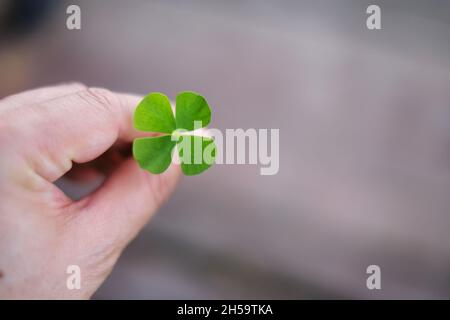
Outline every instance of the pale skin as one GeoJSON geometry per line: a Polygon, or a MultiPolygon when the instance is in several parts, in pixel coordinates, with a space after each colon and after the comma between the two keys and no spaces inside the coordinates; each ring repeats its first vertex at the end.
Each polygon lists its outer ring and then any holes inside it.
{"type": "Polygon", "coordinates": [[[180,174],[179,166],[173,165],[161,175],[154,175],[142,170],[132,158],[115,150],[129,151],[129,143],[142,134],[132,127],[132,114],[141,97],[117,93],[104,89],[90,88],[80,84],[65,84],[20,93],[0,100],[0,298],[13,299],[19,298],[46,299],[89,299],[107,277],[123,250],[174,191],[180,174]],[[106,181],[95,191],[78,201],[72,200],[54,185],[55,181],[64,176],[80,181],[89,180],[106,172],[106,181]],[[82,269],[81,290],[67,290],[66,281],[68,276],[66,272],[69,265],[77,265],[82,269]]]}

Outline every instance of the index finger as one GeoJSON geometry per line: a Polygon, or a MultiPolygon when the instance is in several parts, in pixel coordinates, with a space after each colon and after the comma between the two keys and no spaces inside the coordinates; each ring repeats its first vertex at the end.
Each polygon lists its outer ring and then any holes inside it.
{"type": "Polygon", "coordinates": [[[27,105],[6,115],[13,130],[17,148],[32,166],[34,171],[49,181],[54,181],[66,173],[72,166],[72,161],[80,163],[86,162],[94,159],[106,151],[118,139],[129,141],[143,135],[133,128],[132,118],[134,110],[141,98],[135,95],[116,93],[105,89],[95,88],[88,88],[83,90],[36,104],[27,105]]]}

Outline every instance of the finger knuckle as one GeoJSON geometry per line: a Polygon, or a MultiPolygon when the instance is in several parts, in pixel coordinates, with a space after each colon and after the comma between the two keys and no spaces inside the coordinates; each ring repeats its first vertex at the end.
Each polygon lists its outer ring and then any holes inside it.
{"type": "Polygon", "coordinates": [[[120,103],[118,97],[111,91],[107,89],[101,88],[95,88],[91,87],[84,90],[79,93],[80,96],[89,103],[104,109],[108,111],[112,111],[112,109],[120,103]]]}
{"type": "Polygon", "coordinates": [[[72,82],[70,82],[66,84],[68,86],[75,89],[76,90],[82,91],[87,89],[88,88],[84,83],[76,81],[72,82]]]}

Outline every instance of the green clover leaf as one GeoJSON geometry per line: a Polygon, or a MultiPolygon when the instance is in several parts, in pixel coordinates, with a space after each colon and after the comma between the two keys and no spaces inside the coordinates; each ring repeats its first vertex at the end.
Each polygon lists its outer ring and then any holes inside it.
{"type": "Polygon", "coordinates": [[[176,128],[175,119],[172,112],[170,101],[164,94],[158,93],[149,93],[138,105],[134,114],[134,125],[136,129],[143,131],[166,133],[171,134],[176,128]]]}
{"type": "Polygon", "coordinates": [[[194,121],[201,121],[203,126],[206,127],[210,123],[211,117],[211,112],[209,107],[205,99],[201,96],[193,92],[182,92],[177,95],[176,100],[176,125],[179,130],[181,128],[187,131],[191,131],[194,130],[194,121]]]}
{"type": "Polygon", "coordinates": [[[179,145],[185,145],[179,150],[179,154],[181,161],[181,166],[182,170],[185,175],[196,175],[201,173],[207,169],[213,164],[216,154],[216,149],[214,141],[210,138],[193,135],[189,135],[185,136],[180,137],[179,145]]]}
{"type": "Polygon", "coordinates": [[[211,111],[205,98],[194,92],[185,91],[178,94],[176,98],[176,113],[174,118],[169,99],[163,93],[150,93],[139,103],[134,113],[134,126],[137,130],[160,133],[163,135],[135,139],[133,143],[133,155],[140,167],[154,174],[159,174],[165,171],[170,165],[174,148],[177,145],[182,170],[185,175],[197,175],[208,169],[214,162],[216,155],[216,147],[213,139],[188,133],[198,128],[194,126],[200,123],[202,128],[207,126],[211,119],[211,111]]]}

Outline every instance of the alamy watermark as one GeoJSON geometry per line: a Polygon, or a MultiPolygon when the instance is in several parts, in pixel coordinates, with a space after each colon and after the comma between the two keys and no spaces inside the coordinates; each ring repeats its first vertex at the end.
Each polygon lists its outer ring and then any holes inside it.
{"type": "Polygon", "coordinates": [[[375,289],[380,290],[381,288],[381,268],[377,265],[369,265],[366,270],[366,273],[370,275],[367,279],[366,281],[366,285],[369,290],[373,290],[375,289]]]}
{"type": "Polygon", "coordinates": [[[371,5],[367,7],[366,12],[367,14],[371,14],[367,17],[366,24],[367,28],[370,30],[380,30],[381,28],[381,10],[379,6],[377,5],[371,5]]]}
{"type": "Polygon", "coordinates": [[[67,266],[66,272],[69,276],[67,278],[66,282],[66,286],[68,290],[80,290],[81,288],[81,268],[77,265],[71,265],[67,266]]]}
{"type": "MultiPolygon", "coordinates": [[[[72,4],[67,7],[66,11],[67,15],[66,22],[66,26],[68,30],[81,30],[81,8],[77,5],[72,4]]],[[[366,14],[370,14],[369,15],[366,20],[366,25],[369,30],[381,30],[381,11],[380,6],[372,4],[366,8],[366,14]]]]}
{"type": "Polygon", "coordinates": [[[81,8],[77,5],[72,5],[74,4],[67,6],[66,12],[68,15],[66,21],[66,26],[68,30],[80,30],[81,28],[81,8]]]}
{"type": "MultiPolygon", "coordinates": [[[[216,164],[239,165],[243,164],[260,165],[260,175],[274,175],[278,173],[280,164],[279,153],[279,129],[257,129],[253,128],[245,129],[226,129],[224,134],[221,130],[213,128],[202,129],[201,121],[194,121],[194,131],[189,134],[198,132],[197,136],[212,138],[216,144],[203,148],[202,141],[192,139],[184,132],[172,135],[172,141],[179,141],[181,135],[183,138],[177,146],[178,150],[183,152],[184,156],[182,160],[183,163],[196,164],[206,163],[209,164],[216,164]],[[194,157],[189,156],[192,151],[194,153],[194,157]]],[[[181,160],[177,157],[173,157],[173,162],[179,164],[181,160]]]]}

